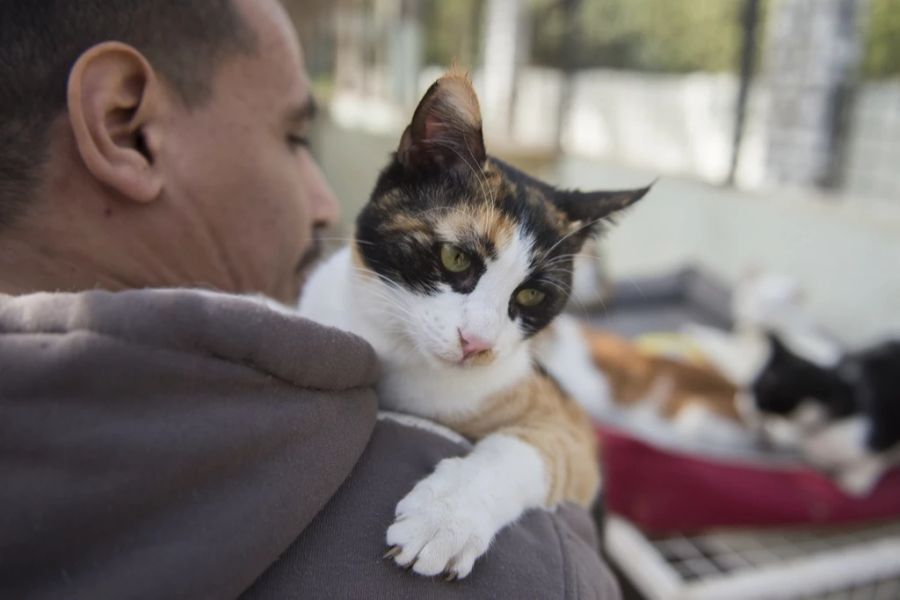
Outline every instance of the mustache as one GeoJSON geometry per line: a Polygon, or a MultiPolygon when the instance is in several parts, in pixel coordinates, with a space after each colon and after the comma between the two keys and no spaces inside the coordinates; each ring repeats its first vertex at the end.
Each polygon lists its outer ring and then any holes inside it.
{"type": "Polygon", "coordinates": [[[322,254],[322,242],[319,233],[314,234],[312,243],[310,247],[297,264],[296,271],[298,274],[308,271],[320,258],[322,254]]]}

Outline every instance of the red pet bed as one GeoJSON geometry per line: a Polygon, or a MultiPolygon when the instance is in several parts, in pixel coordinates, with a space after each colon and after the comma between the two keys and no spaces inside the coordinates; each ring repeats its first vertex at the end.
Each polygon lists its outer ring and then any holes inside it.
{"type": "Polygon", "coordinates": [[[696,531],[720,527],[746,527],[802,525],[846,524],[900,517],[900,469],[893,470],[882,479],[872,494],[863,498],[848,496],[824,475],[800,465],[771,466],[747,461],[719,458],[661,448],[616,429],[603,427],[598,430],[601,442],[601,460],[604,474],[603,497],[607,510],[625,517],[647,533],[657,534],[696,531]]]}

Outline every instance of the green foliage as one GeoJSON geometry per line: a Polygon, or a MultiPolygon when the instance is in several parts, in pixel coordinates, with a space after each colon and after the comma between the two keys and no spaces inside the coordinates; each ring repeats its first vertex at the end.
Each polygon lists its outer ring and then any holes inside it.
{"type": "MultiPolygon", "coordinates": [[[[733,70],[738,63],[742,40],[741,15],[743,0],[582,0],[577,19],[580,40],[573,54],[575,68],[602,67],[664,72],[714,71],[733,70]]],[[[551,3],[541,1],[536,4],[535,32],[533,54],[537,63],[561,67],[568,33],[563,13],[551,3]]]]}
{"type": "Polygon", "coordinates": [[[883,78],[900,75],[900,0],[870,0],[870,10],[863,63],[863,73],[868,78],[883,78]]]}
{"type": "MultiPolygon", "coordinates": [[[[600,67],[658,72],[733,71],[738,68],[743,35],[741,19],[745,0],[578,0],[575,17],[576,31],[570,31],[562,8],[563,0],[523,0],[531,14],[531,61],[541,65],[559,67],[566,65],[565,52],[572,52],[572,66],[578,69],[600,67]]],[[[479,60],[479,50],[482,40],[485,0],[421,0],[420,9],[426,33],[426,60],[428,64],[447,65],[455,59],[465,66],[474,66],[479,60]]],[[[760,12],[757,33],[757,60],[761,54],[764,44],[767,7],[772,0],[760,0],[760,12]]],[[[892,8],[875,9],[893,13],[893,29],[883,25],[888,43],[900,44],[896,19],[899,12],[892,8]]],[[[896,8],[900,0],[869,0],[878,5],[896,8]]]]}
{"type": "MultiPolygon", "coordinates": [[[[579,44],[573,44],[573,63],[576,68],[602,67],[663,72],[732,71],[737,68],[742,40],[741,15],[744,0],[581,0],[576,19],[579,44]]],[[[478,60],[485,0],[421,0],[421,13],[426,29],[426,59],[429,64],[447,65],[456,60],[464,66],[473,66],[478,60]]],[[[867,0],[869,7],[862,73],[871,79],[900,76],[900,0],[867,0]]],[[[560,67],[566,64],[562,55],[573,38],[567,26],[560,0],[524,0],[532,14],[532,58],[538,64],[560,67]]],[[[764,44],[765,15],[769,0],[762,0],[758,35],[758,53],[764,44]]]]}
{"type": "Polygon", "coordinates": [[[482,32],[481,17],[484,0],[423,0],[421,4],[422,16],[426,31],[426,41],[425,56],[426,64],[449,65],[455,61],[464,67],[473,67],[478,59],[477,53],[482,32]]]}

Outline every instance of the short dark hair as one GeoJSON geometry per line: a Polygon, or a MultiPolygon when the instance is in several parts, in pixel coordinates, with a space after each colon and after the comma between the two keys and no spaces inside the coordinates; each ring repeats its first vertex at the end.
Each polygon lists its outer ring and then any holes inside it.
{"type": "Polygon", "coordinates": [[[70,70],[81,54],[93,45],[106,41],[118,41],[131,45],[144,54],[163,79],[171,85],[185,105],[192,107],[202,104],[211,92],[215,68],[222,60],[235,54],[251,52],[255,46],[254,35],[231,0],[0,0],[0,227],[10,223],[21,211],[31,195],[47,155],[51,123],[66,107],[67,83],[70,70]]]}

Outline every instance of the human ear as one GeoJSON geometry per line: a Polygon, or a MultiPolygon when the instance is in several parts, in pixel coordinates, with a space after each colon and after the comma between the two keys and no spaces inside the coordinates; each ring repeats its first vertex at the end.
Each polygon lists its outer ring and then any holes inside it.
{"type": "Polygon", "coordinates": [[[132,47],[118,42],[104,42],[89,49],[80,56],[71,70],[67,87],[68,116],[79,153],[86,167],[98,181],[118,192],[124,199],[148,204],[159,197],[164,183],[156,160],[161,136],[157,126],[163,99],[162,86],[152,67],[142,54],[132,47]]]}

